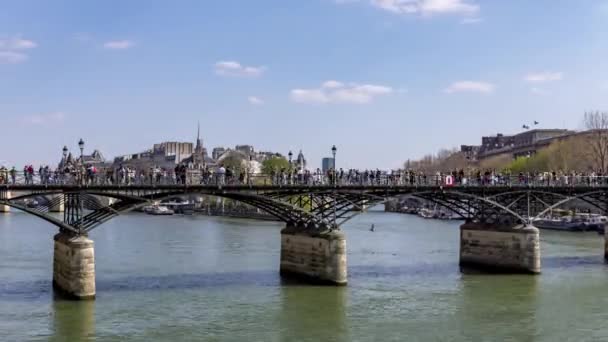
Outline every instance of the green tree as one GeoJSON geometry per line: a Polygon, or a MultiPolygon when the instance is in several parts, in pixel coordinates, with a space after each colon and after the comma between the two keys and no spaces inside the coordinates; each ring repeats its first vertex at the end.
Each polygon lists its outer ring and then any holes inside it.
{"type": "Polygon", "coordinates": [[[245,164],[245,160],[241,157],[237,155],[233,154],[230,154],[221,161],[221,165],[222,164],[226,167],[228,167],[233,170],[235,175],[237,175],[242,171],[244,171],[246,167],[245,164]]]}
{"type": "Polygon", "coordinates": [[[283,157],[275,156],[270,158],[263,161],[262,166],[262,173],[268,175],[272,173],[273,172],[278,172],[282,169],[288,170],[290,167],[289,161],[283,157]]]}

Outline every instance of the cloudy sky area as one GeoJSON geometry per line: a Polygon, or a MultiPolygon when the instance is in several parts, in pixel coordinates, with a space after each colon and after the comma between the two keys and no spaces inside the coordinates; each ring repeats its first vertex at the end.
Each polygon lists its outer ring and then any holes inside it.
{"type": "Polygon", "coordinates": [[[4,0],[0,5],[0,163],[21,167],[25,163],[57,163],[63,144],[76,151],[78,138],[84,138],[88,150],[98,147],[107,157],[141,151],[158,142],[168,140],[194,140],[198,120],[206,147],[252,144],[259,150],[304,152],[313,168],[338,145],[338,167],[399,167],[407,158],[416,158],[440,148],[479,143],[481,135],[519,132],[522,125],[537,120],[542,128],[579,128],[584,110],[608,108],[608,0],[571,1],[567,0],[284,0],[158,1],[4,0]]]}

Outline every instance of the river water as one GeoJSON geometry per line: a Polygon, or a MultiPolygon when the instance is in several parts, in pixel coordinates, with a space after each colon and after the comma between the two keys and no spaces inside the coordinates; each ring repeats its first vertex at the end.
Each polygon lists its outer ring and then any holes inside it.
{"type": "Polygon", "coordinates": [[[54,228],[42,220],[14,211],[9,214],[0,214],[0,341],[71,341],[86,340],[109,341],[405,341],[579,341],[608,340],[608,271],[603,259],[603,238],[594,233],[565,233],[541,231],[543,272],[540,276],[464,274],[458,268],[459,222],[430,221],[411,216],[373,211],[356,217],[345,226],[348,248],[349,283],[347,287],[322,287],[282,281],[278,274],[281,223],[196,216],[157,217],[134,213],[113,219],[91,233],[96,249],[97,297],[96,301],[76,302],[54,298],[51,283],[54,228]],[[368,231],[373,222],[377,231],[368,231]]]}

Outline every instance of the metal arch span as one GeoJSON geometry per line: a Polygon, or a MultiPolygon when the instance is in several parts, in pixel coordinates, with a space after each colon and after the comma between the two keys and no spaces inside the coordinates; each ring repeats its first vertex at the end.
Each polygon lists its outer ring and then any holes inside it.
{"type": "MultiPolygon", "coordinates": [[[[62,193],[55,191],[44,195],[51,194],[77,198],[78,203],[74,203],[69,199],[61,199],[65,206],[64,217],[63,221],[49,214],[46,208],[37,209],[18,204],[16,201],[42,195],[38,193],[32,193],[19,196],[12,199],[1,199],[0,203],[36,216],[62,229],[77,234],[85,234],[110,219],[119,215],[136,209],[154,201],[161,201],[168,198],[192,194],[208,194],[195,191],[191,192],[185,189],[180,191],[162,192],[148,192],[140,196],[116,192],[82,191],[74,193],[70,192],[62,193]],[[107,206],[98,206],[86,213],[82,209],[84,203],[95,203],[92,196],[102,196],[116,199],[119,201],[107,206]]],[[[208,195],[211,195],[239,201],[254,206],[287,223],[295,223],[307,225],[316,221],[314,215],[295,205],[269,197],[252,193],[219,191],[214,191],[208,195]]]]}
{"type": "MultiPolygon", "coordinates": [[[[463,218],[491,223],[500,222],[507,217],[522,222],[526,222],[574,199],[580,199],[607,211],[606,193],[608,188],[595,189],[591,191],[568,187],[554,188],[544,187],[534,188],[490,187],[392,186],[205,186],[178,185],[174,186],[44,186],[12,187],[0,186],[0,204],[5,204],[44,219],[62,229],[85,233],[119,214],[133,210],[148,203],[172,197],[194,194],[216,196],[242,202],[256,207],[285,222],[301,224],[312,227],[321,225],[340,226],[360,213],[367,207],[382,203],[397,196],[408,195],[424,199],[446,208],[463,218]],[[57,196],[71,213],[62,221],[40,210],[35,210],[16,202],[32,196],[57,196]],[[100,196],[114,198],[116,202],[110,205],[100,206],[92,196],[100,196]],[[7,191],[17,192],[19,196],[8,198],[7,191]],[[531,201],[537,207],[533,212],[529,209],[531,201]],[[86,203],[87,210],[78,207],[86,203]]],[[[47,208],[57,203],[58,199],[46,203],[47,208]]]]}
{"type": "Polygon", "coordinates": [[[588,203],[605,212],[608,211],[608,202],[607,192],[604,190],[600,190],[571,196],[564,199],[548,207],[537,215],[532,219],[537,219],[542,217],[551,211],[567,203],[577,199],[582,200],[588,203]],[[599,199],[599,202],[603,204],[603,206],[590,199],[599,199]]]}

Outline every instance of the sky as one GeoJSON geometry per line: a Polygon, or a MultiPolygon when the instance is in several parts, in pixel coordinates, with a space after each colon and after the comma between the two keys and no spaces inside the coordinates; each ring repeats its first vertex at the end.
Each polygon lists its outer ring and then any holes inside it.
{"type": "Polygon", "coordinates": [[[27,163],[57,165],[64,145],[78,154],[77,140],[84,138],[86,154],[97,148],[107,157],[143,151],[162,141],[195,141],[198,121],[206,148],[252,144],[257,150],[296,154],[302,150],[312,168],[320,167],[322,157],[331,156],[331,146],[337,145],[337,167],[390,169],[402,166],[404,161],[463,144],[479,144],[483,135],[519,133],[523,124],[541,123],[532,127],[580,129],[585,110],[608,110],[608,0],[273,0],[97,0],[0,0],[0,164],[20,167],[27,163]]]}

